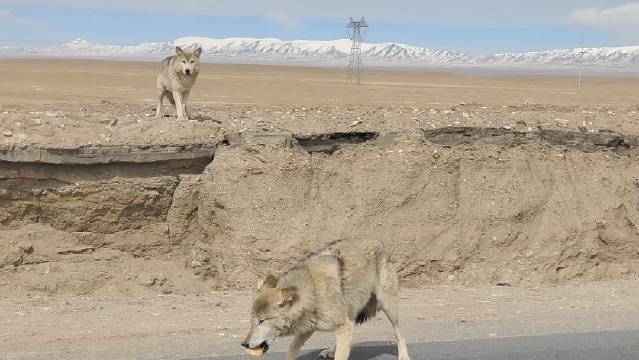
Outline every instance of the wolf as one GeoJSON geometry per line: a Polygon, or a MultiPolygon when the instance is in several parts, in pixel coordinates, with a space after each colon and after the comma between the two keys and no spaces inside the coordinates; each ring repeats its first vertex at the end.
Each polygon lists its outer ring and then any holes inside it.
{"type": "Polygon", "coordinates": [[[278,337],[290,336],[294,337],[287,351],[287,360],[295,360],[302,346],[315,331],[335,331],[336,344],[320,353],[320,357],[326,359],[347,360],[349,356],[354,326],[365,322],[374,316],[380,309],[384,312],[394,330],[399,360],[409,360],[406,343],[399,326],[398,291],[398,275],[388,255],[380,242],[364,240],[343,240],[336,242],[317,254],[311,255],[278,278],[269,274],[258,286],[258,293],[253,302],[250,312],[250,328],[245,340],[240,343],[252,355],[263,355],[278,337]]]}
{"type": "Polygon", "coordinates": [[[159,100],[156,113],[156,118],[160,119],[163,115],[162,108],[165,96],[169,101],[177,109],[178,120],[186,120],[189,116],[186,104],[191,90],[194,85],[199,74],[200,57],[203,49],[199,47],[192,52],[187,52],[177,46],[175,48],[176,54],[162,60],[160,72],[157,77],[157,84],[159,100]]]}

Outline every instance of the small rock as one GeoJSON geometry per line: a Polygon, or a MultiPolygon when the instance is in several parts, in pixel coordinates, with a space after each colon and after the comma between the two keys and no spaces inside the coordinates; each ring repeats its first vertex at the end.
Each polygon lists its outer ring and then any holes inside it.
{"type": "Polygon", "coordinates": [[[34,250],[34,248],[32,244],[28,243],[22,243],[18,245],[18,248],[25,253],[30,254],[32,254],[34,250]]]}
{"type": "Polygon", "coordinates": [[[112,120],[111,121],[109,124],[109,126],[114,126],[118,123],[118,119],[116,118],[112,120]]]}
{"type": "Polygon", "coordinates": [[[462,113],[462,117],[466,118],[470,118],[470,115],[468,113],[464,112],[462,113]]]}
{"type": "Polygon", "coordinates": [[[62,117],[65,115],[62,112],[58,111],[47,111],[45,114],[45,116],[50,117],[62,117]]]}
{"type": "Polygon", "coordinates": [[[13,134],[12,130],[5,130],[7,131],[3,131],[3,135],[6,137],[11,137],[13,134]]]}

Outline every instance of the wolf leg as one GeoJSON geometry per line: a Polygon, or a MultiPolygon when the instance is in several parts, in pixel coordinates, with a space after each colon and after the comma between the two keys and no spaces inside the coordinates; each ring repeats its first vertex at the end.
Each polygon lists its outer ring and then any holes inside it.
{"type": "Polygon", "coordinates": [[[175,101],[177,114],[178,116],[178,120],[186,120],[186,117],[184,113],[184,107],[181,94],[179,92],[175,91],[173,93],[173,97],[175,101]]]}
{"type": "Polygon", "coordinates": [[[313,333],[312,330],[311,332],[300,334],[295,335],[295,336],[288,349],[287,356],[286,360],[294,360],[298,357],[300,349],[313,333]]]}
{"type": "Polygon", "coordinates": [[[331,347],[320,352],[319,357],[323,359],[334,359],[335,357],[335,355],[336,347],[334,343],[331,347]]]}
{"type": "Polygon", "coordinates": [[[184,113],[188,120],[189,118],[190,120],[190,112],[187,105],[188,100],[190,93],[190,91],[187,91],[182,94],[182,98],[184,110],[184,113]]]}
{"type": "Polygon", "coordinates": [[[345,324],[340,326],[336,329],[336,339],[335,360],[348,360],[350,354],[354,323],[348,319],[345,324]]]}
{"type": "Polygon", "coordinates": [[[410,360],[407,349],[406,342],[400,330],[399,323],[398,293],[399,285],[398,277],[394,268],[388,259],[381,259],[379,266],[379,277],[377,289],[377,297],[380,305],[394,329],[398,352],[398,360],[410,360]]]}
{"type": "Polygon", "coordinates": [[[165,92],[164,90],[160,90],[159,93],[159,99],[156,111],[155,119],[159,119],[163,117],[163,100],[165,96],[165,92]]]}

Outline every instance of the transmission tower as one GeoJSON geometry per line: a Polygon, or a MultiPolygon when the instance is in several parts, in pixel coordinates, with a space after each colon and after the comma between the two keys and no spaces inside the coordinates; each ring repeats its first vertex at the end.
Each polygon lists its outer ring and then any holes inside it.
{"type": "Polygon", "coordinates": [[[362,69],[362,62],[361,45],[363,41],[362,32],[362,27],[365,32],[369,25],[363,16],[359,21],[355,21],[352,17],[347,24],[347,29],[351,43],[351,48],[349,61],[347,69],[346,84],[347,85],[352,82],[356,83],[358,85],[360,84],[360,80],[362,69]]]}
{"type": "Polygon", "coordinates": [[[584,42],[584,37],[582,37],[579,43],[579,45],[581,49],[579,53],[579,70],[578,89],[580,93],[582,90],[583,60],[584,54],[588,53],[587,52],[584,47],[585,41],[584,42]]]}

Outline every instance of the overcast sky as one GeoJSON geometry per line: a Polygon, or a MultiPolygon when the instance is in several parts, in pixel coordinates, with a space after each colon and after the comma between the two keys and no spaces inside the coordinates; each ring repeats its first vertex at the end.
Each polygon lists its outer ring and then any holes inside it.
{"type": "Polygon", "coordinates": [[[476,53],[503,52],[575,47],[582,35],[589,46],[639,45],[639,2],[592,0],[546,0],[528,1],[506,0],[394,0],[347,1],[327,0],[305,1],[299,0],[76,0],[0,0],[0,46],[39,46],[68,41],[78,37],[91,41],[127,44],[151,41],[163,41],[190,35],[214,37],[275,37],[285,39],[333,39],[346,37],[344,22],[347,17],[367,16],[371,25],[365,39],[372,42],[393,41],[435,48],[451,49],[476,53]]]}

